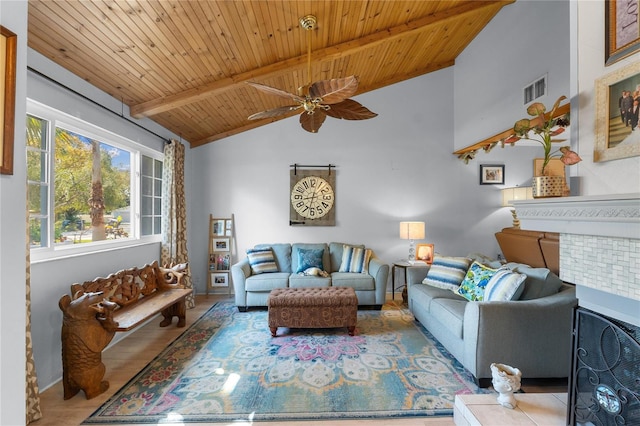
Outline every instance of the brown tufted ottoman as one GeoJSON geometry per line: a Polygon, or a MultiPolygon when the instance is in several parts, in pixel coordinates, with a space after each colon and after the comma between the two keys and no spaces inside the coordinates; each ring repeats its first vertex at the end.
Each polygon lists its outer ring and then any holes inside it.
{"type": "Polygon", "coordinates": [[[343,287],[325,287],[321,288],[281,288],[272,290],[268,298],[268,323],[272,336],[276,337],[277,327],[302,328],[326,328],[347,327],[349,335],[353,336],[357,320],[357,312],[358,300],[353,288],[343,287]]]}

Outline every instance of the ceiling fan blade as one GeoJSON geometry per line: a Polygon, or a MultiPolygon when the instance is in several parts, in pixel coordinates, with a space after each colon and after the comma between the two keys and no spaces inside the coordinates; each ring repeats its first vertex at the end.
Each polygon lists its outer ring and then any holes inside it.
{"type": "Polygon", "coordinates": [[[342,101],[350,97],[356,93],[358,86],[358,76],[350,76],[345,78],[325,80],[314,82],[309,89],[310,98],[322,98],[322,103],[327,104],[334,104],[342,101]]]}
{"type": "Polygon", "coordinates": [[[317,133],[319,129],[326,119],[326,115],[325,112],[317,108],[313,113],[302,113],[300,116],[300,121],[302,128],[309,132],[313,133],[317,133]]]}
{"type": "Polygon", "coordinates": [[[356,101],[349,99],[343,101],[332,105],[324,112],[328,115],[335,118],[349,120],[362,120],[376,117],[378,114],[371,111],[356,101]]]}
{"type": "Polygon", "coordinates": [[[288,106],[285,106],[272,109],[256,113],[249,116],[247,119],[252,120],[275,117],[286,114],[286,113],[302,108],[302,105],[292,105],[288,106]]]}
{"type": "Polygon", "coordinates": [[[275,88],[258,83],[250,82],[246,83],[257,89],[266,93],[274,95],[293,100],[300,103],[304,103],[304,98],[294,94],[275,88]]]}

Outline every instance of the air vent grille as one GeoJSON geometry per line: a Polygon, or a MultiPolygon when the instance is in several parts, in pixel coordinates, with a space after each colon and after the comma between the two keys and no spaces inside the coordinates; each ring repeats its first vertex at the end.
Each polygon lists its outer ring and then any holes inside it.
{"type": "Polygon", "coordinates": [[[545,75],[534,81],[528,85],[523,89],[524,97],[524,103],[525,105],[545,95],[547,91],[547,76],[545,75]]]}

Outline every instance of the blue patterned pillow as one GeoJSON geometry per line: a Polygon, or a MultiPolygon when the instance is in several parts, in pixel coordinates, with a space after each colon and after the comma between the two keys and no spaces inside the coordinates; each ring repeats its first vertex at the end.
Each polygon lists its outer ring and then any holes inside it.
{"type": "Polygon", "coordinates": [[[366,249],[347,245],[343,245],[343,253],[339,272],[368,273],[368,265],[372,253],[370,249],[366,249]]]}
{"type": "Polygon", "coordinates": [[[306,270],[310,268],[318,268],[324,271],[323,263],[323,259],[322,259],[324,251],[323,249],[302,249],[302,248],[298,250],[298,267],[296,273],[304,272],[306,270]]]}
{"type": "Polygon", "coordinates": [[[496,274],[497,270],[474,261],[467,272],[463,281],[457,290],[456,293],[471,301],[483,301],[485,290],[490,279],[496,274]]]}
{"type": "Polygon", "coordinates": [[[524,283],[527,276],[523,274],[517,273],[507,269],[499,269],[488,282],[485,290],[484,301],[503,301],[518,300],[524,289],[524,283]]]}
{"type": "Polygon", "coordinates": [[[426,277],[421,283],[448,290],[456,291],[463,280],[471,262],[470,259],[462,257],[450,257],[435,255],[426,277]]]}
{"type": "Polygon", "coordinates": [[[278,268],[276,264],[273,252],[271,248],[256,248],[252,249],[248,249],[246,253],[247,253],[248,258],[251,268],[253,274],[269,273],[274,272],[278,272],[278,268]]]}

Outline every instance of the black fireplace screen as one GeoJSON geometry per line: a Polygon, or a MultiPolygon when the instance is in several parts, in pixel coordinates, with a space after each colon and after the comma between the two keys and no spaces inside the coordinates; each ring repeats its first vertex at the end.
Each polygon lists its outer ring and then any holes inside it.
{"type": "Polygon", "coordinates": [[[626,323],[609,318],[583,308],[578,308],[575,313],[574,322],[574,342],[572,366],[572,374],[569,385],[568,421],[570,425],[640,426],[640,328],[626,323]]]}

